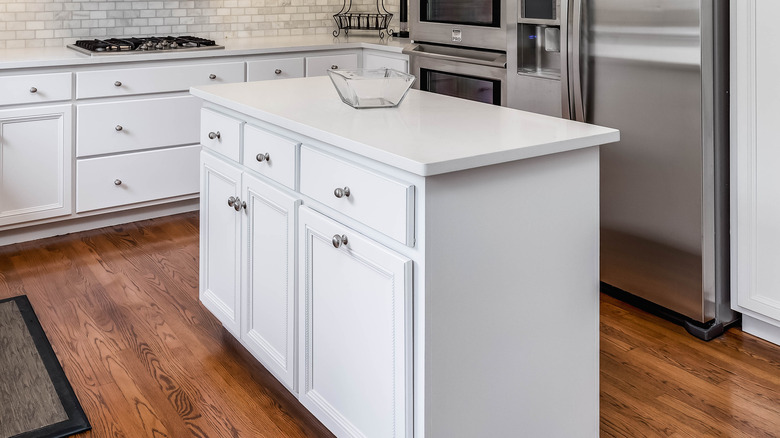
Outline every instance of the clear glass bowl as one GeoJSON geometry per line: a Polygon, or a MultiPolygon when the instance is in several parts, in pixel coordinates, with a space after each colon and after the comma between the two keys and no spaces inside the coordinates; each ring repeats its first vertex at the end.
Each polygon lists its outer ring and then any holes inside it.
{"type": "Polygon", "coordinates": [[[395,107],[401,102],[414,82],[414,76],[390,68],[381,68],[377,69],[328,70],[329,77],[337,90],[342,101],[355,108],[372,108],[395,107]]]}

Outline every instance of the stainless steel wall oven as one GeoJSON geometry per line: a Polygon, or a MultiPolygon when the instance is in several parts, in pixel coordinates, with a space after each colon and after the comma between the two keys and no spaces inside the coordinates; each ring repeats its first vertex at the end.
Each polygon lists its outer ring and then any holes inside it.
{"type": "Polygon", "coordinates": [[[506,51],[506,39],[505,0],[410,0],[410,24],[411,38],[417,42],[437,43],[474,48],[479,48],[506,51]]]}

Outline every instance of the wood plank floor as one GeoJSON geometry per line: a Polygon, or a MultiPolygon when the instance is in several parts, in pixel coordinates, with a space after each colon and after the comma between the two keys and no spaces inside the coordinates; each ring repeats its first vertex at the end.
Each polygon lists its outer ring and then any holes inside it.
{"type": "MultiPolygon", "coordinates": [[[[0,247],[0,299],[21,294],[27,294],[94,428],[81,437],[322,437],[331,435],[263,367],[256,363],[197,301],[198,263],[198,216],[192,213],[20,244],[0,247]]],[[[688,336],[683,329],[602,294],[601,317],[601,436],[611,437],[780,437],[780,348],[734,329],[709,344],[688,336]]]]}

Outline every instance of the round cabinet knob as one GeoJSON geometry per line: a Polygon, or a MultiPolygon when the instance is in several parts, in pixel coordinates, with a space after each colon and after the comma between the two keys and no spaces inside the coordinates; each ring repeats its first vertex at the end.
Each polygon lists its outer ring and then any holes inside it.
{"type": "Polygon", "coordinates": [[[115,128],[116,131],[122,131],[123,129],[122,125],[116,125],[115,128]]]}
{"type": "Polygon", "coordinates": [[[221,139],[221,135],[219,131],[215,131],[217,132],[209,132],[208,134],[208,138],[213,140],[216,139],[221,139]]]}
{"type": "Polygon", "coordinates": [[[123,183],[122,182],[120,179],[115,179],[114,181],[114,185],[119,186],[123,183]]]}
{"type": "Polygon", "coordinates": [[[233,207],[236,202],[238,199],[238,198],[231,196],[228,199],[227,204],[228,206],[233,207]]]}
{"type": "Polygon", "coordinates": [[[338,248],[343,245],[347,245],[348,243],[348,239],[346,235],[334,235],[332,239],[332,243],[335,248],[338,248]]]}
{"type": "Polygon", "coordinates": [[[114,84],[117,88],[118,87],[122,86],[122,82],[120,81],[115,81],[114,84]]]}
{"type": "Polygon", "coordinates": [[[277,75],[280,75],[282,72],[282,70],[280,69],[275,69],[274,73],[277,75]]]}
{"type": "Polygon", "coordinates": [[[37,93],[38,89],[35,87],[31,87],[29,91],[31,92],[29,93],[37,93]]]}
{"type": "Polygon", "coordinates": [[[209,77],[209,79],[213,80],[217,78],[218,77],[214,74],[210,74],[209,77]]]}
{"type": "Polygon", "coordinates": [[[338,65],[332,65],[331,68],[333,70],[335,70],[339,68],[338,65]]]}
{"type": "Polygon", "coordinates": [[[267,153],[264,154],[260,153],[256,155],[256,159],[257,161],[262,163],[262,162],[266,161],[266,162],[270,160],[270,155],[267,153]]]}
{"type": "Polygon", "coordinates": [[[350,197],[351,192],[349,188],[345,186],[342,190],[342,188],[336,188],[334,191],[334,196],[338,198],[346,197],[350,197]]]}

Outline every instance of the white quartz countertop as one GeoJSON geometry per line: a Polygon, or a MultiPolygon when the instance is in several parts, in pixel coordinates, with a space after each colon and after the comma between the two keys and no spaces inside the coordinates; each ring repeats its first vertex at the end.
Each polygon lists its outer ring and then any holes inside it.
{"type": "Polygon", "coordinates": [[[367,48],[398,53],[411,41],[407,39],[397,39],[389,36],[381,39],[377,36],[343,36],[335,38],[330,35],[312,35],[306,36],[239,38],[217,41],[217,44],[223,45],[226,49],[195,51],[174,51],[143,53],[100,55],[87,55],[63,46],[59,47],[15,49],[0,49],[0,71],[9,69],[90,65],[144,61],[155,61],[178,59],[191,59],[233,56],[242,56],[352,48],[367,48]]]}
{"type": "Polygon", "coordinates": [[[342,102],[328,77],[317,77],[193,87],[190,93],[207,101],[381,162],[423,176],[429,176],[588,147],[618,141],[619,131],[612,129],[411,89],[398,108],[355,109],[342,102]]]}

